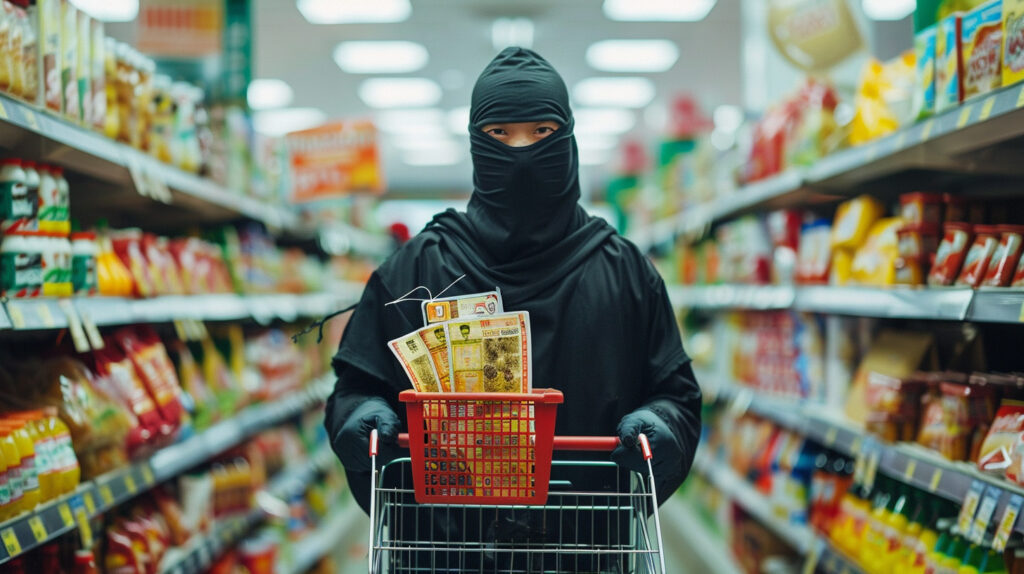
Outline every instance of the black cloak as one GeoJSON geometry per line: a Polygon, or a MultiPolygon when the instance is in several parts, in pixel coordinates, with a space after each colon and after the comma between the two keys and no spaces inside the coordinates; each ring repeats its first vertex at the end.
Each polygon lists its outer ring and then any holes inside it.
{"type": "MultiPolygon", "coordinates": [[[[373,396],[385,399],[405,423],[404,406],[397,402],[397,394],[411,385],[385,343],[423,326],[419,301],[385,305],[420,285],[436,293],[465,274],[444,296],[501,289],[506,311],[529,311],[532,333],[534,388],[552,387],[562,391],[565,399],[557,414],[557,435],[614,435],[620,418],[641,406],[653,410],[681,437],[687,450],[677,474],[658,478],[660,500],[674,492],[688,473],[700,432],[700,391],[693,378],[662,278],[643,254],[602,220],[588,216],[581,207],[574,123],[564,82],[548,62],[530,50],[510,47],[497,56],[481,75],[473,91],[470,124],[471,153],[474,164],[474,190],[466,214],[451,210],[441,213],[373,273],[347,327],[333,364],[340,380],[328,403],[326,427],[332,439],[359,403],[373,396]],[[561,128],[533,145],[515,149],[490,137],[480,129],[489,123],[554,120],[561,128]]],[[[369,476],[350,473],[350,487],[365,510],[369,476]]]]}

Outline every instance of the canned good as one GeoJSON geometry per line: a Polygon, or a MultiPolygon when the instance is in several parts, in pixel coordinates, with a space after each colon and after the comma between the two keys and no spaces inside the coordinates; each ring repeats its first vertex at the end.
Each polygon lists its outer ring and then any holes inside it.
{"type": "Polygon", "coordinates": [[[976,235],[972,245],[968,251],[964,261],[962,270],[956,281],[956,285],[978,287],[983,280],[999,242],[999,230],[997,226],[989,225],[978,225],[974,227],[976,235]]]}
{"type": "Polygon", "coordinates": [[[928,284],[934,286],[950,286],[957,277],[965,259],[973,234],[973,230],[970,224],[959,222],[950,222],[943,225],[943,238],[939,246],[934,263],[928,275],[928,284]]]}
{"type": "Polygon", "coordinates": [[[982,285],[996,287],[1008,287],[1013,279],[1014,272],[1021,258],[1022,251],[1024,251],[1024,225],[999,225],[998,228],[1000,232],[1000,240],[987,271],[982,285]]]}

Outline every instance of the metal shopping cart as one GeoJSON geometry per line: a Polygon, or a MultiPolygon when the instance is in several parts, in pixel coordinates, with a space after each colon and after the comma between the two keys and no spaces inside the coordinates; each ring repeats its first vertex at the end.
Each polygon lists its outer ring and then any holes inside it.
{"type": "Polygon", "coordinates": [[[409,434],[399,436],[399,445],[410,449],[410,457],[398,459],[377,470],[377,434],[372,431],[370,454],[373,460],[369,546],[370,573],[458,573],[469,572],[536,573],[559,572],[626,573],[665,573],[665,566],[649,444],[642,434],[640,440],[648,468],[647,476],[623,470],[610,461],[576,460],[552,461],[552,451],[610,451],[618,445],[618,437],[554,437],[555,411],[564,398],[558,390],[535,390],[528,394],[486,393],[400,393],[400,399],[406,403],[409,434]],[[575,484],[602,485],[601,489],[583,490],[575,484]]]}

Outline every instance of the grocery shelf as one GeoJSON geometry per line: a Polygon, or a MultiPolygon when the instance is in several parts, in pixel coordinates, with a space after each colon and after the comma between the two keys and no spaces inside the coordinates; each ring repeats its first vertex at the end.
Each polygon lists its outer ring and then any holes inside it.
{"type": "MultiPolygon", "coordinates": [[[[29,513],[24,513],[0,525],[0,538],[3,542],[0,552],[0,564],[77,528],[80,519],[92,519],[165,481],[211,458],[251,437],[300,413],[323,400],[333,386],[333,374],[310,383],[305,389],[282,400],[248,407],[235,417],[217,424],[180,443],[159,450],[147,460],[108,473],[79,485],[75,492],[44,504],[29,513]]],[[[328,463],[327,454],[320,452],[312,462],[322,466],[328,463]]],[[[277,488],[296,487],[286,475],[277,488]]]]}
{"type": "Polygon", "coordinates": [[[902,172],[919,170],[936,172],[1023,176],[1022,166],[1014,154],[998,154],[993,146],[1024,135],[1024,86],[1016,85],[995,92],[866,144],[837,152],[823,158],[810,167],[793,169],[741,187],[732,193],[686,209],[678,215],[656,223],[630,237],[643,249],[670,240],[677,235],[693,235],[713,224],[762,207],[779,208],[800,206],[811,196],[844,197],[860,193],[858,186],[902,172]],[[963,158],[963,154],[982,150],[987,153],[979,157],[963,158]]]}
{"type": "Polygon", "coordinates": [[[1011,323],[1024,322],[1024,289],[990,288],[992,289],[979,289],[974,294],[969,315],[971,320],[983,322],[996,322],[1011,323]]]}
{"type": "Polygon", "coordinates": [[[12,328],[12,325],[10,319],[7,314],[6,310],[0,304],[0,330],[6,330],[12,328]]]}
{"type": "Polygon", "coordinates": [[[727,463],[713,460],[708,457],[698,456],[694,463],[694,468],[712,484],[801,554],[807,555],[815,541],[815,535],[807,526],[790,522],[779,516],[771,502],[728,467],[727,463]]]}
{"type": "MultiPolygon", "coordinates": [[[[170,550],[162,562],[159,570],[160,574],[198,574],[206,571],[221,553],[241,541],[251,529],[262,523],[267,515],[261,508],[255,508],[241,514],[216,521],[207,534],[193,538],[184,548],[170,550]]],[[[320,473],[324,471],[333,461],[333,456],[329,459],[324,453],[330,454],[330,447],[323,447],[313,454],[305,464],[283,471],[273,478],[265,491],[275,498],[289,499],[304,492],[320,473]]]]}
{"type": "Polygon", "coordinates": [[[685,543],[687,550],[691,550],[691,555],[703,564],[705,572],[717,572],[721,574],[738,574],[743,572],[723,538],[710,530],[699,517],[700,513],[693,505],[677,496],[672,496],[662,505],[660,512],[665,529],[679,533],[680,542],[685,543]]]}
{"type": "Polygon", "coordinates": [[[795,288],[784,286],[713,285],[715,286],[668,286],[670,300],[678,307],[684,307],[710,310],[733,309],[770,310],[788,309],[794,305],[796,293],[795,288]]]}
{"type": "MultiPolygon", "coordinates": [[[[745,408],[784,427],[799,433],[818,443],[851,457],[868,456],[877,458],[877,467],[880,472],[922,490],[956,502],[963,502],[975,481],[994,487],[1000,492],[995,515],[999,517],[1012,495],[1024,495],[1024,488],[1003,479],[980,472],[975,465],[967,462],[949,461],[933,451],[913,443],[886,443],[817,404],[803,401],[770,397],[733,385],[725,384],[717,387],[717,397],[721,400],[738,402],[737,408],[745,408]]],[[[1024,534],[1024,523],[1018,523],[1014,528],[1015,532],[1024,534]]]]}
{"type": "MultiPolygon", "coordinates": [[[[862,574],[863,571],[849,558],[843,553],[831,545],[825,538],[818,536],[815,542],[815,547],[808,559],[816,561],[812,567],[814,572],[821,572],[825,574],[862,574]]],[[[812,565],[805,565],[805,571],[808,571],[807,567],[812,565]]]]}
{"type": "Polygon", "coordinates": [[[66,301],[70,301],[77,315],[92,321],[96,326],[107,326],[143,323],[158,323],[184,319],[211,321],[231,321],[251,318],[265,325],[275,320],[293,321],[300,317],[319,317],[358,301],[363,288],[363,284],[348,282],[335,286],[335,291],[326,293],[247,295],[222,294],[187,296],[166,296],[147,299],[130,299],[111,297],[94,297],[65,300],[55,299],[12,299],[0,306],[0,329],[39,330],[66,328],[68,324],[66,301]],[[10,318],[5,327],[3,318],[10,318]]]}
{"type": "Polygon", "coordinates": [[[295,544],[291,552],[294,559],[293,563],[281,569],[285,574],[304,574],[314,567],[319,560],[328,555],[337,548],[345,536],[351,533],[351,527],[362,514],[361,510],[353,501],[343,505],[340,509],[330,511],[313,532],[307,535],[295,544]]]}

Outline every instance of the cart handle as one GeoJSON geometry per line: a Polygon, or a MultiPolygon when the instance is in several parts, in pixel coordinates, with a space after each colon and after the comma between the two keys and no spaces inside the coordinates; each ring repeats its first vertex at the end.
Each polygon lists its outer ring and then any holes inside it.
{"type": "MultiPolygon", "coordinates": [[[[612,436],[554,436],[553,441],[553,450],[596,451],[610,452],[620,445],[620,438],[612,436]]],[[[640,432],[638,439],[645,460],[650,460],[653,456],[647,436],[640,432]]],[[[402,448],[409,448],[409,433],[399,433],[398,438],[398,446],[402,448]]],[[[371,432],[370,452],[371,456],[376,455],[377,447],[377,438],[376,429],[371,432]]]]}

